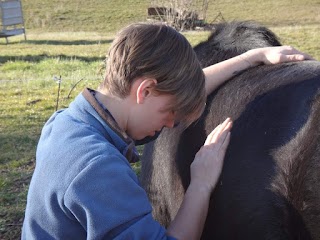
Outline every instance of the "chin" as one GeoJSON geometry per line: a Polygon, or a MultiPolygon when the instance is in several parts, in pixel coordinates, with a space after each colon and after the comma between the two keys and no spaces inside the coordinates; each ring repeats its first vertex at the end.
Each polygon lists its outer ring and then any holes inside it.
{"type": "Polygon", "coordinates": [[[142,135],[138,135],[130,134],[127,133],[130,138],[136,141],[142,140],[146,138],[150,138],[155,137],[158,132],[159,131],[153,131],[142,135]]]}
{"type": "Polygon", "coordinates": [[[149,136],[147,135],[141,135],[143,136],[139,135],[141,136],[129,136],[134,140],[141,140],[149,136]]]}

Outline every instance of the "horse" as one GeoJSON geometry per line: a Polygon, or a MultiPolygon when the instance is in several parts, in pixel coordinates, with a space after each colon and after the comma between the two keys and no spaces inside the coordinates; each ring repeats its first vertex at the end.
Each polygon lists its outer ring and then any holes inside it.
{"type": "MultiPolygon", "coordinates": [[[[224,239],[244,239],[248,240],[267,239],[277,240],[320,239],[320,61],[302,61],[270,65],[262,65],[240,72],[208,96],[206,108],[200,119],[185,129],[182,125],[171,129],[164,129],[156,140],[145,145],[143,150],[140,180],[147,193],[153,208],[153,217],[166,228],[176,215],[190,181],[190,166],[197,152],[203,144],[208,134],[228,116],[233,120],[230,143],[227,150],[221,175],[211,196],[207,218],[201,240],[224,239]]],[[[258,23],[247,22],[229,22],[217,24],[208,39],[193,48],[203,67],[223,61],[255,48],[281,45],[277,36],[267,28],[258,23]]]]}

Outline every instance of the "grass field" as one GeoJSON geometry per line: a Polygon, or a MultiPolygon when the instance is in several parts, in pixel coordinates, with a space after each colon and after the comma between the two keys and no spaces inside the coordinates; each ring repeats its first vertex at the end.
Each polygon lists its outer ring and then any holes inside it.
{"type": "MultiPolygon", "coordinates": [[[[51,114],[55,111],[58,85],[54,80],[54,76],[62,76],[61,90],[59,108],[67,107],[69,103],[85,86],[96,88],[102,78],[101,69],[106,51],[114,37],[114,33],[123,26],[131,22],[146,20],[146,8],[150,5],[148,1],[136,0],[114,1],[95,0],[89,1],[77,0],[73,1],[61,0],[24,0],[23,4],[27,30],[27,41],[22,41],[22,36],[13,37],[9,39],[10,44],[6,45],[4,39],[0,39],[0,173],[0,239],[19,239],[22,224],[28,186],[35,164],[35,150],[42,126],[51,114]],[[71,87],[80,82],[70,93],[71,87]]],[[[231,0],[210,2],[207,21],[211,22],[220,11],[226,20],[256,20],[271,28],[280,38],[283,44],[289,44],[320,59],[320,2],[316,0],[296,0],[270,1],[250,0],[243,2],[231,0]]],[[[194,45],[208,37],[208,32],[185,32],[186,37],[194,45]]]]}

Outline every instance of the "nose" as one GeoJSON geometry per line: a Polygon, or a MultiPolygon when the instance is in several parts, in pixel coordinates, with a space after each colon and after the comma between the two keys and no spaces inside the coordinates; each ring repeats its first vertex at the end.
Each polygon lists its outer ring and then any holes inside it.
{"type": "Polygon", "coordinates": [[[166,126],[168,128],[173,128],[175,126],[175,122],[174,119],[169,119],[166,123],[165,127],[166,126]]]}

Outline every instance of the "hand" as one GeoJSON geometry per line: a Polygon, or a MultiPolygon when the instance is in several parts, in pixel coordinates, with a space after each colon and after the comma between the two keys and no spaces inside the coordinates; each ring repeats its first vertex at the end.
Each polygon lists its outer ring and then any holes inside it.
{"type": "Polygon", "coordinates": [[[230,130],[232,126],[231,120],[228,117],[224,122],[216,127],[208,136],[203,147],[198,151],[192,164],[191,165],[191,181],[190,185],[195,184],[200,188],[205,188],[205,190],[211,192],[214,188],[217,182],[221,172],[224,158],[226,150],[230,140],[230,130]]]}
{"type": "Polygon", "coordinates": [[[247,52],[241,55],[243,59],[252,65],[250,66],[255,66],[261,64],[276,64],[281,63],[298,61],[307,60],[314,60],[312,57],[307,54],[301,52],[294,48],[290,46],[280,46],[278,47],[270,47],[254,49],[250,50],[247,52]]]}

